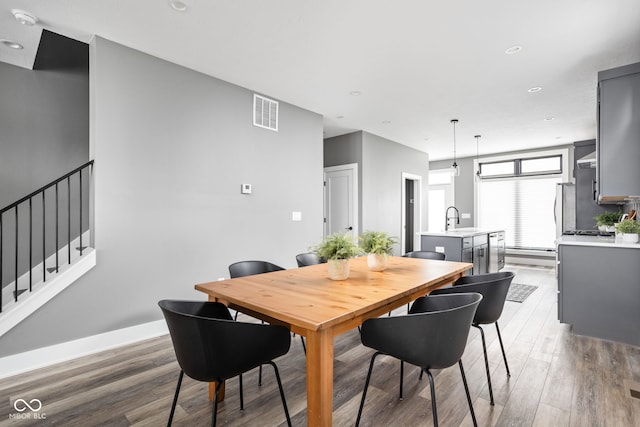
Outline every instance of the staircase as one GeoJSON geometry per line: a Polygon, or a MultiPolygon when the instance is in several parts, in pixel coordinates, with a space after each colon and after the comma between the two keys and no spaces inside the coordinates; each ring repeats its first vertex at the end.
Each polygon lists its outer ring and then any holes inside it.
{"type": "Polygon", "coordinates": [[[93,162],[92,160],[6,207],[0,211],[0,278],[2,285],[0,296],[0,337],[7,332],[92,268],[96,264],[95,250],[90,247],[91,235],[89,216],[90,185],[93,162]]]}

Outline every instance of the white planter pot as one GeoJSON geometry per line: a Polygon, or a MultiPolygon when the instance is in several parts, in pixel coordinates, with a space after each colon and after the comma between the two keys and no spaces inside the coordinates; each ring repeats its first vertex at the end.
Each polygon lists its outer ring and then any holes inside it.
{"type": "Polygon", "coordinates": [[[373,253],[367,255],[367,262],[368,266],[371,271],[382,271],[386,268],[388,259],[388,254],[371,254],[373,253]]]}
{"type": "Polygon", "coordinates": [[[347,279],[350,271],[349,259],[337,259],[335,260],[328,260],[328,274],[330,279],[335,280],[343,280],[347,279]]]}
{"type": "Polygon", "coordinates": [[[628,243],[638,243],[640,239],[640,238],[639,234],[632,234],[624,233],[623,232],[622,237],[623,242],[628,243]]]}

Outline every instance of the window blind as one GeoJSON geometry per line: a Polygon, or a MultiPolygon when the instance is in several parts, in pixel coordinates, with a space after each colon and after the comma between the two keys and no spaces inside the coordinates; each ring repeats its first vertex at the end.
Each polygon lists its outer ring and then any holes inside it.
{"type": "Polygon", "coordinates": [[[510,248],[527,249],[551,249],[555,247],[556,232],[554,214],[554,207],[556,191],[556,184],[561,182],[561,176],[539,176],[535,177],[512,177],[500,179],[482,180],[478,183],[478,222],[481,228],[506,229],[506,246],[510,248]]]}

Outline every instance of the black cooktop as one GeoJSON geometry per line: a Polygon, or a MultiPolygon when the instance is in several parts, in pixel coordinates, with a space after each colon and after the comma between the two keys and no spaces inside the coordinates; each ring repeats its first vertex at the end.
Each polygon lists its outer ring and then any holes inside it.
{"type": "Polygon", "coordinates": [[[567,230],[563,232],[563,235],[573,235],[594,236],[615,236],[615,232],[610,232],[595,230],[567,230]]]}

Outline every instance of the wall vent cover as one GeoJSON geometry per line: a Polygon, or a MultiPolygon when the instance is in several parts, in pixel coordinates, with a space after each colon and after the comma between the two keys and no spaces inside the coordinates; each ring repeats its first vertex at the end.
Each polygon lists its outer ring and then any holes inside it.
{"type": "Polygon", "coordinates": [[[254,102],[253,104],[254,115],[253,125],[275,131],[278,131],[278,116],[279,102],[254,94],[254,102]]]}

